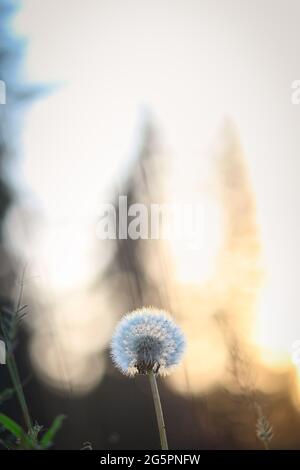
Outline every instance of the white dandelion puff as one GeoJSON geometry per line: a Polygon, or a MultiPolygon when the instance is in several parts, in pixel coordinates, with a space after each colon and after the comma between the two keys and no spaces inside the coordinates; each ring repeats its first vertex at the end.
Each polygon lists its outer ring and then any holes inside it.
{"type": "Polygon", "coordinates": [[[168,450],[168,444],[165,423],[156,379],[156,375],[166,375],[176,365],[180,362],[185,349],[185,340],[182,331],[165,311],[155,309],[151,307],[144,307],[124,316],[117,326],[111,342],[111,352],[112,358],[116,366],[126,375],[133,376],[137,374],[145,374],[149,377],[157,421],[161,445],[162,450],[168,450]]]}
{"type": "Polygon", "coordinates": [[[144,307],[124,316],[117,326],[111,342],[111,352],[112,358],[115,364],[124,374],[132,376],[138,373],[142,374],[146,374],[152,371],[161,375],[165,375],[176,365],[180,362],[185,348],[185,339],[181,330],[172,319],[165,311],[144,307]]]}

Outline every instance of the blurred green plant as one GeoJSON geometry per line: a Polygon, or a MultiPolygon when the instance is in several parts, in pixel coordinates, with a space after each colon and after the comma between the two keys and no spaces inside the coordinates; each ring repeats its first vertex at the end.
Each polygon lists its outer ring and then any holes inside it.
{"type": "Polygon", "coordinates": [[[40,436],[44,429],[43,426],[36,424],[32,426],[30,431],[26,432],[19,424],[4,414],[0,413],[0,424],[3,430],[8,432],[8,438],[4,439],[0,439],[0,443],[6,448],[12,450],[45,450],[52,446],[54,438],[57,433],[60,429],[65,418],[65,415],[60,415],[55,418],[49,429],[45,431],[41,437],[40,436]]]}
{"type": "Polygon", "coordinates": [[[13,387],[13,389],[17,397],[21,408],[28,433],[32,432],[32,423],[30,415],[19,374],[14,352],[16,346],[18,327],[21,321],[27,313],[27,305],[22,305],[23,292],[24,288],[24,282],[26,267],[25,267],[22,274],[18,299],[15,309],[11,309],[7,307],[2,307],[0,314],[0,328],[4,339],[6,350],[6,362],[13,387]]]}
{"type": "Polygon", "coordinates": [[[16,307],[12,310],[4,306],[0,312],[0,331],[5,343],[6,351],[6,363],[12,383],[12,388],[8,388],[0,392],[0,405],[4,402],[16,395],[23,415],[25,429],[9,417],[0,413],[0,424],[2,427],[2,431],[7,431],[9,436],[4,439],[0,439],[0,443],[8,449],[23,450],[41,450],[49,448],[53,443],[53,439],[61,427],[65,416],[61,415],[57,416],[48,430],[43,433],[42,437],[39,436],[45,428],[37,423],[33,424],[24,392],[14,353],[17,342],[18,326],[27,313],[27,305],[22,304],[24,285],[25,272],[26,268],[24,268],[20,284],[20,290],[16,307]]]}

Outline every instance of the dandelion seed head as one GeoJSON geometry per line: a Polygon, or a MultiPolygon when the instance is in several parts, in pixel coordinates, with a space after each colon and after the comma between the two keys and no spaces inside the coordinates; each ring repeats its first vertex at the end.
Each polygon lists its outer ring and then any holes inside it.
{"type": "Polygon", "coordinates": [[[125,315],[121,320],[117,326],[111,342],[111,352],[112,358],[115,364],[124,374],[132,376],[138,373],[143,374],[153,371],[162,375],[166,375],[175,366],[180,362],[185,348],[185,340],[182,331],[165,311],[146,307],[125,315]]]}

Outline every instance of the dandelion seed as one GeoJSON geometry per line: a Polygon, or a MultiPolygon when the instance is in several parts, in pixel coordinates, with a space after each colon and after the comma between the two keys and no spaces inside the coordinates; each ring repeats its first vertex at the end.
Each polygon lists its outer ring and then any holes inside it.
{"type": "Polygon", "coordinates": [[[133,376],[137,374],[147,374],[149,378],[152,392],[162,449],[167,451],[168,445],[164,420],[156,379],[156,374],[165,375],[170,372],[173,367],[180,363],[185,347],[185,341],[184,336],[181,330],[166,312],[152,308],[148,308],[144,307],[129,314],[125,315],[118,325],[113,336],[111,346],[111,352],[114,363],[125,375],[133,376]]]}

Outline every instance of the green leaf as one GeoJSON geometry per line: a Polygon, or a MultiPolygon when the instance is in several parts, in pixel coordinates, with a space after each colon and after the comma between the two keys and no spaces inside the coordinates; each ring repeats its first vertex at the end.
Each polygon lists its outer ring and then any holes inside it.
{"type": "Polygon", "coordinates": [[[12,433],[15,437],[20,439],[23,435],[24,432],[20,425],[7,416],[1,413],[0,414],[0,422],[4,427],[4,428],[12,433]]]}
{"type": "Polygon", "coordinates": [[[46,448],[50,446],[51,445],[56,434],[59,430],[61,427],[63,422],[66,417],[65,415],[58,415],[54,420],[51,426],[44,435],[40,442],[40,444],[42,448],[46,448]]]}
{"type": "Polygon", "coordinates": [[[20,440],[27,449],[31,449],[34,447],[33,443],[19,424],[7,416],[1,413],[0,414],[0,424],[8,431],[15,436],[17,440],[20,440]]]}

